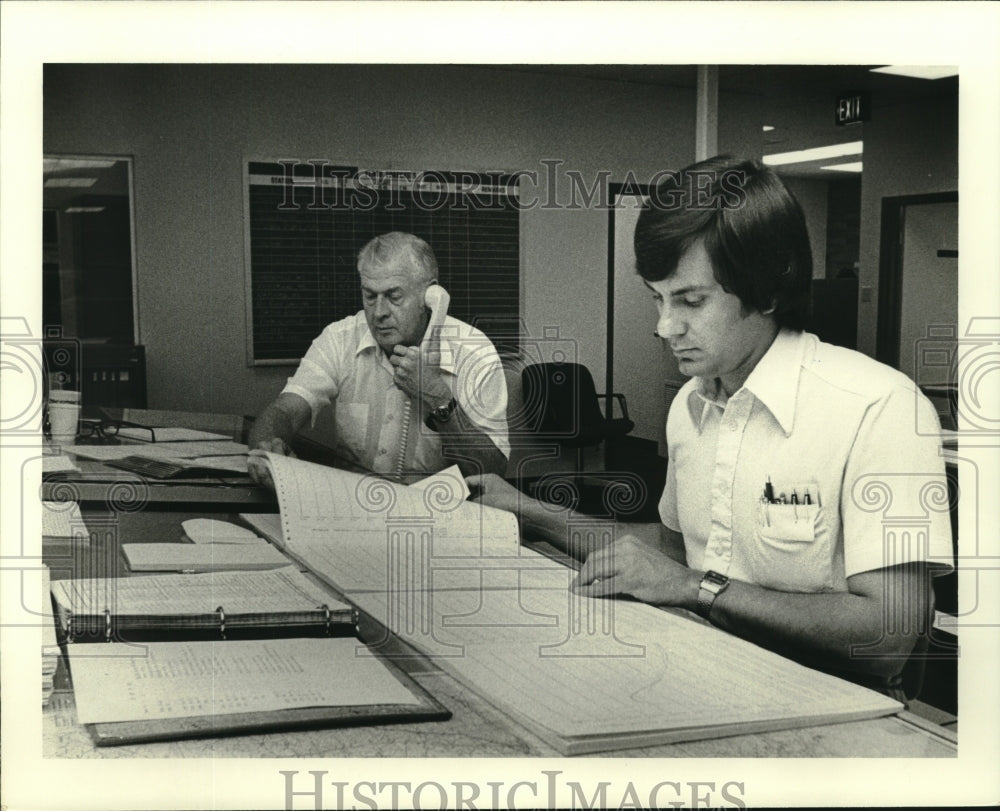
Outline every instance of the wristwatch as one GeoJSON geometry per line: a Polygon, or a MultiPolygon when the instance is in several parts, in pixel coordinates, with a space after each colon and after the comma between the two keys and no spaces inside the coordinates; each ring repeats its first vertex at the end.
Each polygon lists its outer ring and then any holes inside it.
{"type": "Polygon", "coordinates": [[[445,405],[436,407],[431,410],[429,416],[437,423],[444,423],[449,421],[457,405],[457,401],[453,398],[445,405]]]}
{"type": "Polygon", "coordinates": [[[700,583],[695,611],[698,615],[707,620],[717,596],[727,588],[730,582],[729,578],[716,572],[709,570],[704,575],[700,583]]]}

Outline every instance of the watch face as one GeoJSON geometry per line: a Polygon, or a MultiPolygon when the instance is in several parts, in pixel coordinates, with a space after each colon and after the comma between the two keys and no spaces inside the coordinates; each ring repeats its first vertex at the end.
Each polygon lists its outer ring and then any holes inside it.
{"type": "Polygon", "coordinates": [[[450,401],[447,405],[437,407],[432,410],[432,414],[436,420],[446,420],[450,418],[454,405],[454,401],[450,401]]]}
{"type": "Polygon", "coordinates": [[[728,578],[713,571],[707,571],[703,578],[703,582],[712,584],[718,586],[724,585],[728,582],[728,578]]]}

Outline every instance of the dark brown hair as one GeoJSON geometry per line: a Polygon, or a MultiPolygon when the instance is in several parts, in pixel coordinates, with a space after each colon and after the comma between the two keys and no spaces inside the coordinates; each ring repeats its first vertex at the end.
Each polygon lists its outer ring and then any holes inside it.
{"type": "Polygon", "coordinates": [[[756,161],[722,155],[670,173],[652,189],[641,210],[634,236],[637,272],[647,281],[661,281],[675,273],[680,256],[701,240],[711,260],[715,278],[726,291],[739,297],[745,311],[772,311],[779,326],[797,330],[805,329],[809,320],[812,258],[805,218],[800,205],[775,172],[756,161]]]}

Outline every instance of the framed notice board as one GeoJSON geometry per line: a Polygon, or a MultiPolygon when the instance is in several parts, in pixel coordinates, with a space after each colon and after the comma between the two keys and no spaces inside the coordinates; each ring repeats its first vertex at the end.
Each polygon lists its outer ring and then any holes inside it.
{"type": "Polygon", "coordinates": [[[333,164],[320,160],[247,160],[245,168],[245,241],[247,276],[248,365],[295,365],[327,324],[357,312],[362,306],[356,267],[357,252],[374,236],[391,231],[407,231],[421,237],[433,247],[439,266],[439,281],[451,294],[450,314],[483,330],[499,348],[508,348],[519,318],[519,213],[517,176],[500,173],[374,170],[333,164]]]}

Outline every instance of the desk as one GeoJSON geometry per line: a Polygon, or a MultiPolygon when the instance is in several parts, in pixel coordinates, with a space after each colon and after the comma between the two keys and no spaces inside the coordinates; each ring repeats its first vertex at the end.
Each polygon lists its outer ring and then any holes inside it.
{"type": "MultiPolygon", "coordinates": [[[[139,507],[158,510],[184,510],[192,507],[205,512],[245,511],[250,512],[278,512],[278,507],[273,493],[265,487],[259,486],[244,477],[223,474],[217,479],[160,480],[142,477],[135,473],[112,467],[102,462],[77,458],[75,462],[81,473],[63,473],[43,481],[42,499],[55,501],[76,500],[82,509],[105,510],[116,504],[122,510],[133,510],[139,507]]],[[[141,447],[137,446],[136,453],[141,454],[141,447]]]]}
{"type": "MultiPolygon", "coordinates": [[[[454,714],[450,721],[286,732],[225,738],[195,739],[97,749],[84,728],[76,724],[74,697],[63,672],[49,706],[43,711],[43,756],[49,758],[220,757],[525,757],[558,756],[556,751],[428,660],[418,657],[396,661],[454,714]]],[[[907,713],[887,718],[624,750],[597,755],[608,757],[957,757],[956,736],[907,713]]],[[[198,513],[159,512],[111,513],[84,512],[92,530],[100,526],[114,527],[114,532],[96,532],[89,548],[70,549],[50,544],[42,551],[53,577],[120,576],[126,574],[119,547],[121,542],[178,540],[181,521],[198,513]]]]}

